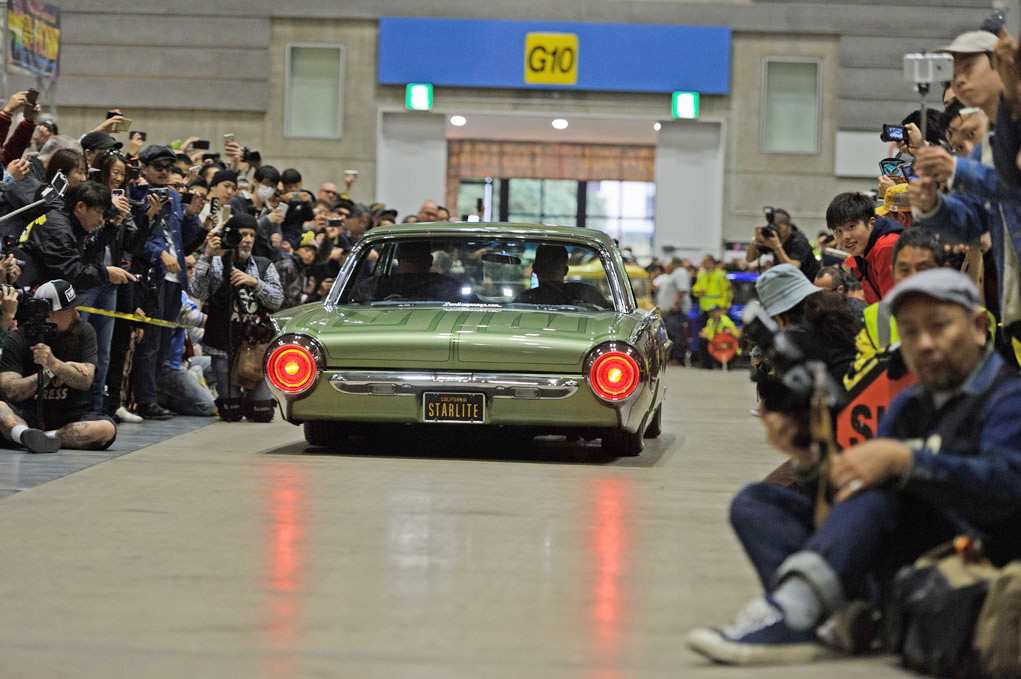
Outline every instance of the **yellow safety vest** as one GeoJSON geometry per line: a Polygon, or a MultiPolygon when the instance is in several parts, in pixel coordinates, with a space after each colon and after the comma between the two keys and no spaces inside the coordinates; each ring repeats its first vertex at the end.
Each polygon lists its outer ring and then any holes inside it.
{"type": "MultiPolygon", "coordinates": [[[[868,306],[864,311],[865,326],[856,337],[856,357],[849,372],[844,378],[845,389],[850,390],[862,375],[872,369],[872,365],[878,354],[900,340],[895,318],[891,314],[888,307],[880,302],[868,306]]],[[[996,326],[995,317],[986,309],[989,320],[989,342],[995,341],[996,326]]]]}
{"type": "Polygon", "coordinates": [[[725,311],[731,306],[732,293],[729,282],[726,277],[726,272],[722,269],[716,268],[711,271],[699,270],[693,291],[702,293],[698,299],[701,311],[707,312],[716,305],[725,311]]]}

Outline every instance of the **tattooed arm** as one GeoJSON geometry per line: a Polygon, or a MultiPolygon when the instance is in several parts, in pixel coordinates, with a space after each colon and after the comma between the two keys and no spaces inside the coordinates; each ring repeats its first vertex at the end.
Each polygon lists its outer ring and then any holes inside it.
{"type": "Polygon", "coordinates": [[[18,402],[27,400],[36,394],[38,382],[35,373],[27,377],[22,377],[19,373],[13,372],[0,373],[0,397],[9,402],[18,402]]]}
{"type": "Polygon", "coordinates": [[[36,363],[48,369],[55,375],[60,378],[70,387],[77,390],[90,390],[94,377],[95,365],[89,363],[65,362],[57,359],[48,345],[40,343],[31,347],[36,363]]]}

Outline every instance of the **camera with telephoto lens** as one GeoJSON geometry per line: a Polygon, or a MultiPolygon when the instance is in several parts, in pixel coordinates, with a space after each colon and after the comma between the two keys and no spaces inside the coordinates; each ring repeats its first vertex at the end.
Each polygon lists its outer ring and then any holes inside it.
{"type": "Polygon", "coordinates": [[[243,237],[239,229],[232,226],[228,224],[223,227],[220,234],[221,246],[226,249],[232,249],[238,247],[243,239],[243,237]]]}
{"type": "Polygon", "coordinates": [[[763,208],[763,213],[768,224],[760,230],[764,238],[769,238],[777,236],[778,234],[777,230],[774,224],[775,222],[775,211],[773,207],[767,206],[763,208]]]}
{"type": "Polygon", "coordinates": [[[37,299],[30,288],[16,288],[18,303],[15,319],[26,340],[28,347],[51,340],[57,336],[57,325],[47,322],[48,317],[52,310],[51,303],[49,299],[37,299]]]}
{"type": "MultiPolygon", "coordinates": [[[[803,351],[788,334],[781,331],[776,323],[766,312],[759,302],[753,301],[748,303],[742,313],[743,334],[763,355],[762,361],[752,368],[751,380],[757,384],[765,410],[793,414],[803,414],[807,418],[815,383],[814,361],[807,360],[803,351]]],[[[829,379],[827,385],[828,399],[831,409],[840,405],[841,394],[839,388],[829,379]]]]}

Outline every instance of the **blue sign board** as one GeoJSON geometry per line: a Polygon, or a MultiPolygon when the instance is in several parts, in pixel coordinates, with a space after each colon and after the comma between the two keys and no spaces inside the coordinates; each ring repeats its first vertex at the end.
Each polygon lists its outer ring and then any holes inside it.
{"type": "Polygon", "coordinates": [[[384,17],[380,19],[378,78],[380,84],[430,83],[438,86],[504,88],[573,89],[596,91],[647,92],[689,91],[704,94],[728,94],[730,88],[731,28],[725,27],[640,24],[613,24],[384,17]],[[552,73],[555,68],[565,69],[562,73],[552,73]]]}

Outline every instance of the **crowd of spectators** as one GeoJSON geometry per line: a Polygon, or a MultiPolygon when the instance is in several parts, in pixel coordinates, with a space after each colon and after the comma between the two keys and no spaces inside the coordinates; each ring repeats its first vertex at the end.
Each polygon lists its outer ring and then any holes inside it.
{"type": "Polygon", "coordinates": [[[755,322],[786,338],[760,354],[755,373],[761,399],[758,410],[770,444],[791,458],[767,479],[743,489],[732,502],[730,520],[765,590],[724,627],[692,630],[688,646],[715,661],[736,664],[805,662],[836,650],[854,653],[877,647],[876,622],[888,598],[893,574],[927,551],[963,533],[981,537],[983,556],[996,566],[1021,558],[1021,434],[1016,415],[1021,399],[1018,358],[1021,354],[1021,198],[1021,83],[1018,46],[995,15],[978,30],[966,32],[938,51],[953,57],[953,79],[945,85],[942,107],[926,112],[924,137],[919,110],[905,116],[898,156],[879,160],[883,173],[875,190],[835,195],[826,212],[827,229],[811,247],[783,210],[770,210],[769,223],[756,229],[746,260],[759,273],[756,288],[765,320],[755,322]],[[882,378],[886,400],[873,394],[880,421],[874,438],[858,437],[838,453],[820,412],[836,415],[882,378]],[[823,400],[808,401],[796,387],[798,366],[820,366],[807,389],[823,400]]]}
{"type": "MultiPolygon", "coordinates": [[[[379,203],[363,204],[350,197],[358,173],[345,173],[342,189],[329,180],[312,192],[296,168],[278,169],[262,162],[261,154],[225,136],[221,150],[211,150],[211,142],[194,137],[165,144],[145,144],[145,133],[129,132],[119,140],[125,117],[115,109],[93,129],[63,136],[53,120],[38,121],[40,108],[29,91],[13,94],[0,114],[4,182],[0,198],[1,280],[7,286],[0,302],[4,362],[0,372],[0,434],[34,452],[50,452],[59,448],[106,447],[115,439],[117,423],[164,419],[183,414],[268,423],[276,410],[260,373],[262,356],[236,359],[273,336],[270,313],[324,298],[356,241],[368,230],[397,221],[397,211],[379,203]],[[32,299],[44,300],[45,307],[32,306],[32,299]]],[[[430,199],[404,222],[449,220],[450,212],[430,199]]]]}

